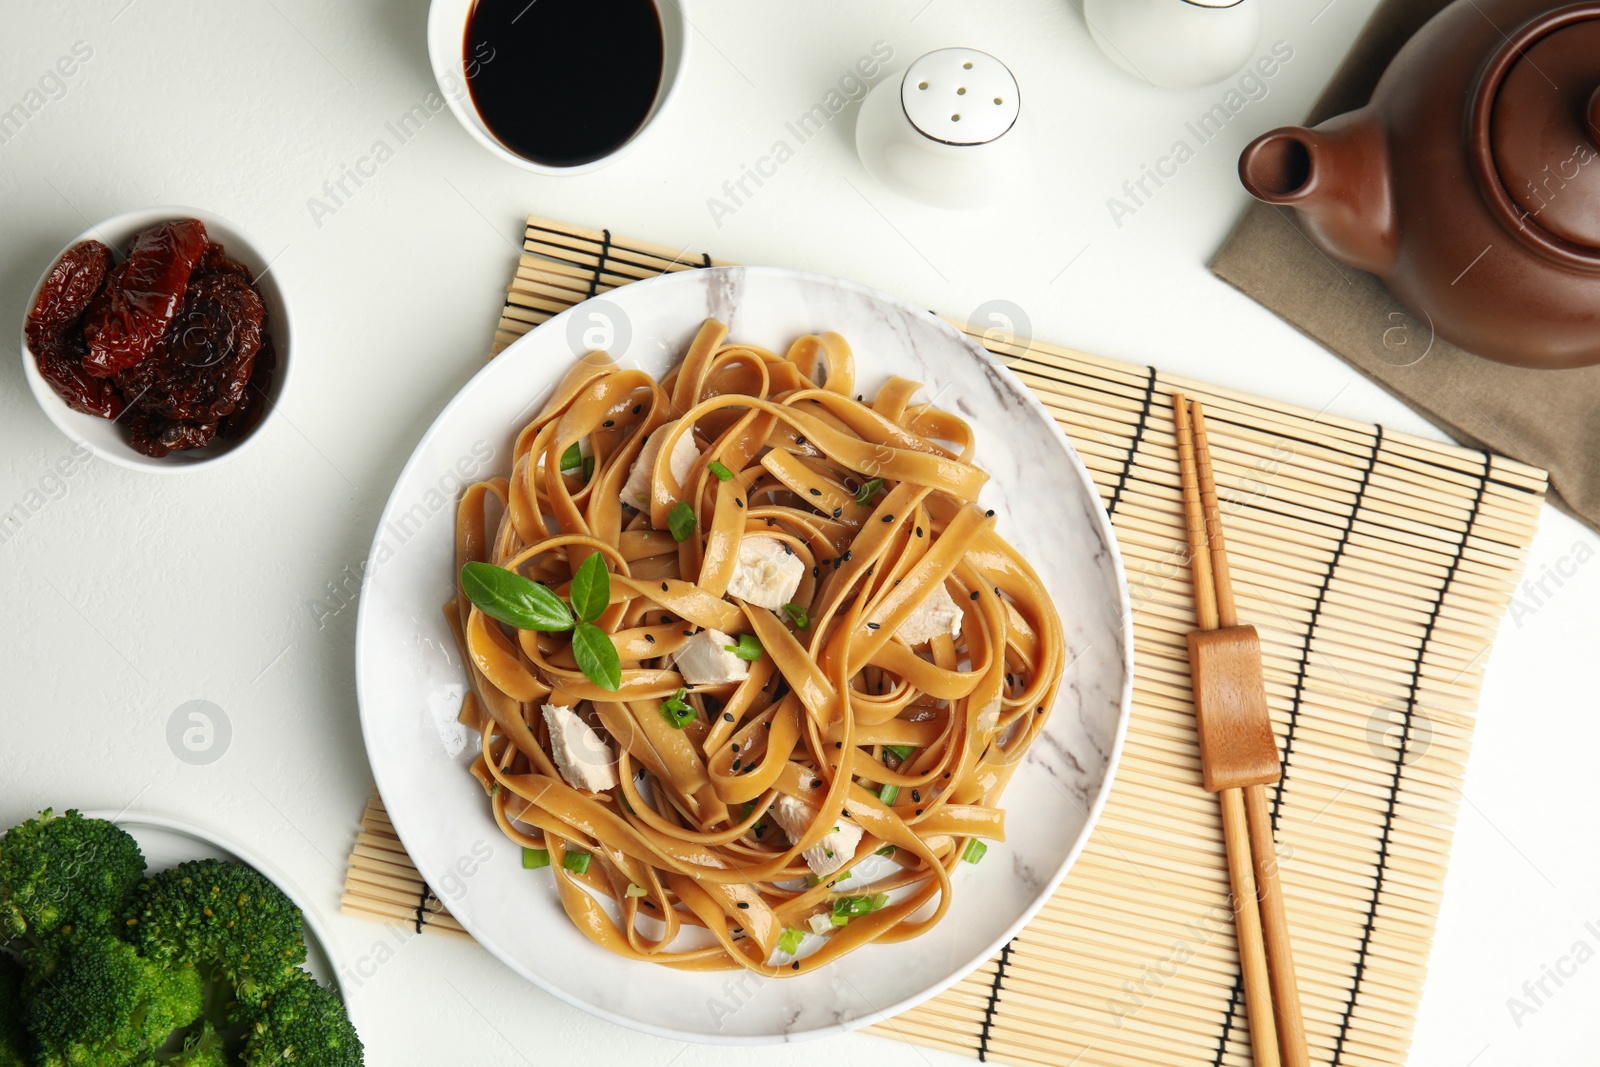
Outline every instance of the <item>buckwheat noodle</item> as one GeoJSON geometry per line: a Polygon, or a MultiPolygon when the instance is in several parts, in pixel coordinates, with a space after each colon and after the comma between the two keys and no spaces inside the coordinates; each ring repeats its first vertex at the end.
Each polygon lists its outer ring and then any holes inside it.
{"type": "Polygon", "coordinates": [[[578,670],[568,634],[521,631],[489,619],[460,591],[446,607],[472,680],[461,718],[481,732],[481,753],[473,767],[507,839],[547,851],[566,914],[592,941],[621,956],[695,970],[742,968],[773,977],[805,973],[869,942],[911,939],[933,927],[950,907],[953,872],[973,839],[1004,840],[1001,791],[1050,713],[1063,668],[1062,625],[1038,577],[975,501],[988,476],[971,462],[974,436],[962,419],[913,400],[921,385],[892,377],[870,403],[857,399],[852,351],[837,333],[800,337],[784,356],[726,339],[726,326],[708,319],[678,366],[661,381],[592,352],[576,364],[516,440],[512,472],[466,488],[457,513],[456,566],[486,560],[565,593],[577,566],[599,552],[611,572],[611,604],[599,620],[623,661],[621,689],[609,693],[578,670]],[[694,719],[678,729],[661,708],[685,683],[671,658],[706,628],[757,637],[764,651],[743,681],[690,689],[694,719]],[[570,706],[612,747],[619,786],[598,793],[574,788],[559,773],[542,707],[570,706]],[[774,537],[805,565],[790,608],[779,613],[728,595],[744,536],[774,537]],[[895,633],[941,585],[960,613],[959,638],[945,631],[913,649],[895,633]],[[817,879],[805,856],[846,821],[861,827],[862,839],[842,868],[817,879]],[[644,509],[625,508],[619,497],[649,435],[662,435],[644,509]],[[782,796],[805,802],[816,816],[792,839],[771,813],[782,796]],[[778,946],[785,929],[832,931],[798,960],[778,946]],[[825,919],[844,898],[890,894],[835,929],[825,919]],[[688,434],[701,454],[681,483],[673,473],[674,448],[688,434]],[[691,506],[696,525],[681,544],[669,532],[668,516],[681,500],[691,506]],[[592,471],[559,469],[572,444],[592,458],[592,471]],[[581,874],[563,864],[573,849],[593,856],[581,874]],[[855,867],[889,871],[874,880],[855,867]]]}

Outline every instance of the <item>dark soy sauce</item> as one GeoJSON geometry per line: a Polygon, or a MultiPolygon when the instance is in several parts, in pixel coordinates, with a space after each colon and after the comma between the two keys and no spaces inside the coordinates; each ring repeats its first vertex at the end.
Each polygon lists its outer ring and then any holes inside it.
{"type": "Polygon", "coordinates": [[[629,140],[643,125],[660,91],[664,57],[662,25],[653,0],[477,0],[467,22],[464,45],[464,66],[473,103],[490,131],[510,150],[531,161],[549,166],[576,166],[602,158],[629,140]]]}

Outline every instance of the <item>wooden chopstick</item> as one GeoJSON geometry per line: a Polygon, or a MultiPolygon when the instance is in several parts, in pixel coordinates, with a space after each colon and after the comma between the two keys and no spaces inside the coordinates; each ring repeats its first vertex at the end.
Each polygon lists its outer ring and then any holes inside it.
{"type": "MultiPolygon", "coordinates": [[[[1250,854],[1257,893],[1279,1054],[1285,1067],[1310,1067],[1302,1011],[1277,866],[1276,847],[1264,785],[1253,785],[1242,788],[1250,854]]],[[[1203,406],[1199,401],[1191,402],[1194,460],[1204,517],[1207,553],[1214,585],[1217,625],[1227,628],[1238,623],[1203,406]]]]}
{"type": "MultiPolygon", "coordinates": [[[[1242,788],[1218,789],[1233,893],[1247,1008],[1256,1063],[1309,1067],[1302,1014],[1277,870],[1275,845],[1265,787],[1248,783],[1242,788]]],[[[1200,630],[1237,627],[1238,621],[1203,406],[1179,394],[1173,399],[1187,532],[1191,550],[1197,618],[1200,630]]]]}
{"type": "MultiPolygon", "coordinates": [[[[1218,791],[1219,801],[1252,1053],[1256,1067],[1279,1067],[1281,1061],[1271,994],[1271,984],[1260,915],[1247,814],[1242,790],[1235,788],[1218,791]]],[[[1183,497],[1191,557],[1197,618],[1200,629],[1217,629],[1220,610],[1213,564],[1219,560],[1211,551],[1206,510],[1203,506],[1195,437],[1192,433],[1187,398],[1179,392],[1173,399],[1183,497]]],[[[1235,611],[1229,583],[1227,607],[1230,612],[1235,611]]]]}

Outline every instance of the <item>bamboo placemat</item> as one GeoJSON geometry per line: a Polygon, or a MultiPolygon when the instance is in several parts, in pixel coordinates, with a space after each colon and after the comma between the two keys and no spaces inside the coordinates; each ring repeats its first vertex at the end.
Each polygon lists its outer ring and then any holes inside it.
{"type": "MultiPolygon", "coordinates": [[[[1350,1067],[1403,1063],[1426,970],[1486,655],[1524,564],[1546,485],[1545,472],[1498,456],[1449,446],[1023,338],[966,328],[1038,394],[1089,466],[1116,527],[1133,595],[1137,663],[1132,720],[1113,791],[1085,852],[1042,913],[994,959],[943,995],[876,1028],[887,1035],[997,1061],[1053,1067],[1213,1067],[1250,1063],[1217,805],[1201,788],[1184,636],[1194,625],[1170,404],[1175,389],[1205,402],[1241,617],[1262,632],[1269,698],[1286,768],[1271,807],[1313,1061],[1350,1067]]],[[[494,343],[495,352],[552,315],[596,294],[658,273],[717,265],[711,257],[532,217],[494,343]]],[[[460,928],[417,876],[375,798],[352,860],[344,907],[360,915],[460,934],[460,928]]]]}

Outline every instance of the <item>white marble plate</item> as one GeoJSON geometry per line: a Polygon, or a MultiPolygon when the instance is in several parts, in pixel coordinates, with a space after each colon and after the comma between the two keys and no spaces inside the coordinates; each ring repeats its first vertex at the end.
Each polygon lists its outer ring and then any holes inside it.
{"type": "Polygon", "coordinates": [[[942,990],[998,951],[1043,904],[1076,858],[1105,799],[1123,739],[1131,690],[1131,631],[1127,592],[1113,533],[1088,474],[1044,408],[992,356],[936,317],[891,297],[839,280],[765,267],[685,271],[624,287],[559,315],[515,343],[476,375],[434,421],[402,473],[375,535],[361,601],[357,643],[357,680],[365,737],[375,777],[395,827],[422,874],[478,942],[542,989],[608,1020],[663,1036],[718,1043],[754,1044],[824,1035],[877,1022],[942,990]],[[864,392],[873,392],[890,373],[923,381],[940,406],[961,413],[977,430],[977,460],[992,476],[981,500],[999,513],[999,528],[1037,568],[1064,618],[1070,665],[1047,731],[1032,748],[1005,795],[1008,835],[979,865],[960,865],[952,910],[935,930],[911,942],[865,948],[813,974],[772,981],[731,973],[695,974],[620,959],[593,945],[565,918],[549,871],[522,871],[519,851],[498,832],[478,784],[464,770],[473,752],[455,719],[466,680],[440,607],[453,591],[453,506],[463,482],[509,471],[513,436],[577,357],[594,347],[658,375],[670,368],[708,315],[729,323],[731,337],[781,351],[798,335],[835,329],[853,346],[864,392]]]}

